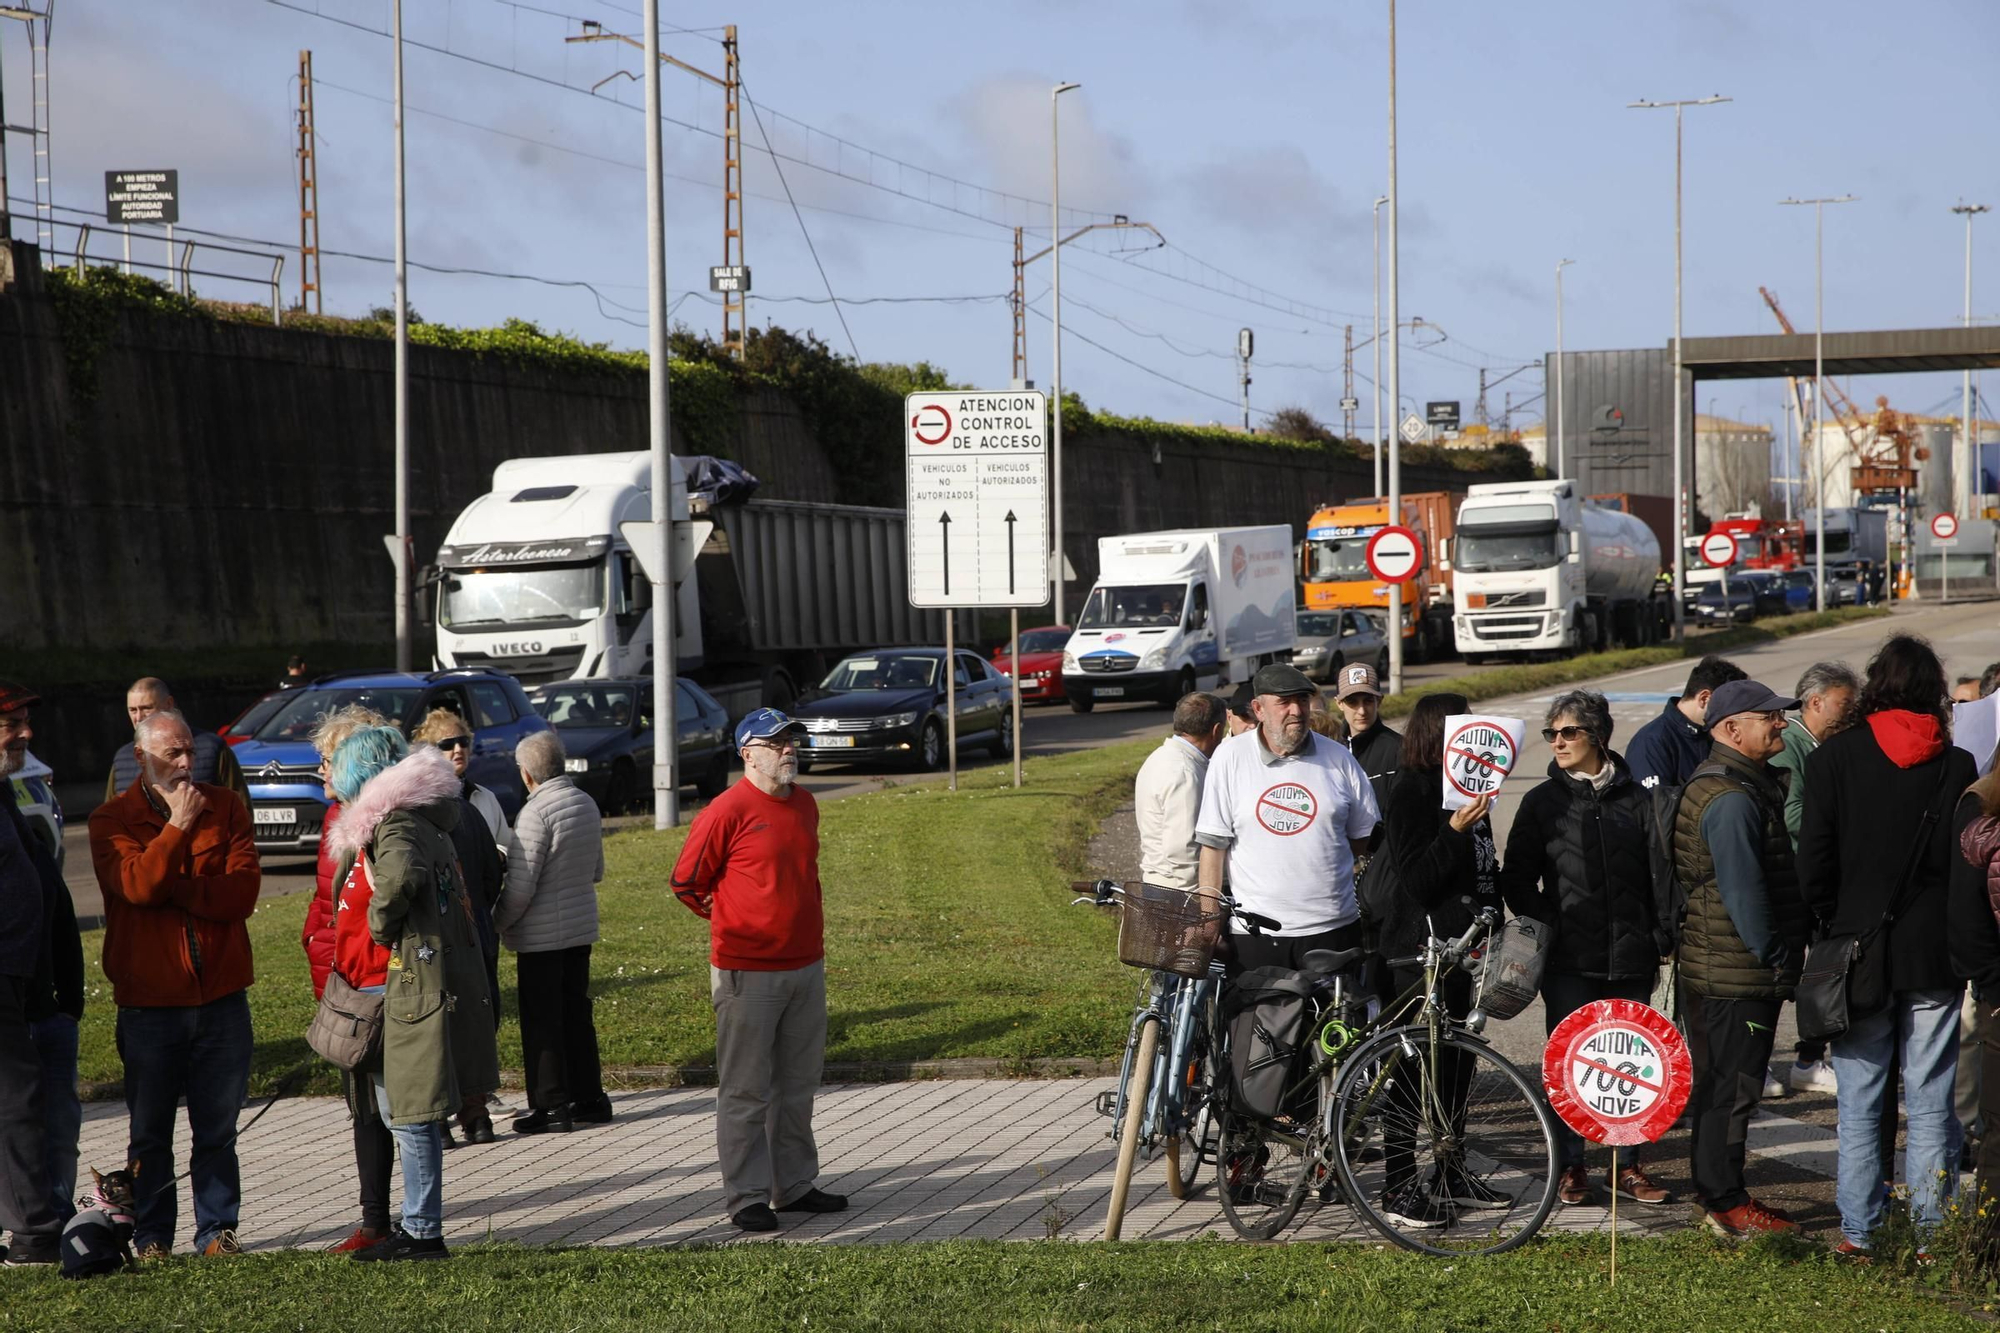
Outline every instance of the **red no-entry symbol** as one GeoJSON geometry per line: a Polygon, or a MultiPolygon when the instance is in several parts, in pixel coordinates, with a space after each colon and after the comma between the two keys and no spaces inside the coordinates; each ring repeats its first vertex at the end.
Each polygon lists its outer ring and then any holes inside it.
{"type": "Polygon", "coordinates": [[[942,406],[933,404],[922,407],[912,419],[911,428],[916,439],[929,447],[943,442],[951,434],[952,420],[950,413],[942,406]]]}

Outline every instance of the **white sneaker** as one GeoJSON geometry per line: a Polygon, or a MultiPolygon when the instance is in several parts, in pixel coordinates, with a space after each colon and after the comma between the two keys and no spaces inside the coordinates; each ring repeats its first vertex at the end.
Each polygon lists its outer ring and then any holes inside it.
{"type": "Polygon", "coordinates": [[[1762,1092],[1762,1100],[1769,1100],[1783,1098],[1789,1095],[1790,1090],[1783,1080],[1779,1078],[1774,1067],[1768,1066],[1762,1092]]]}
{"type": "Polygon", "coordinates": [[[1823,1093],[1831,1095],[1837,1093],[1837,1079],[1829,1061],[1823,1059],[1812,1063],[1796,1062],[1790,1071],[1789,1082],[1792,1089],[1802,1092],[1823,1093]]]}

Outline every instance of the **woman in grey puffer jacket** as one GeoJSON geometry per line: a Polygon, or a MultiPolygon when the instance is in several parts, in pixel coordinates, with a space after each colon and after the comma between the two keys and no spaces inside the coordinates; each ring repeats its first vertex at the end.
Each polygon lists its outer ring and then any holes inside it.
{"type": "Polygon", "coordinates": [[[530,1114],[513,1122],[518,1133],[569,1132],[577,1121],[608,1123],[613,1112],[603,1087],[589,991],[590,953],[599,933],[596,885],[603,877],[602,827],[596,803],[564,774],[564,748],[553,730],[533,733],[516,746],[516,760],[530,796],[518,815],[503,888],[493,913],[502,941],[517,954],[517,995],[530,1114]]]}

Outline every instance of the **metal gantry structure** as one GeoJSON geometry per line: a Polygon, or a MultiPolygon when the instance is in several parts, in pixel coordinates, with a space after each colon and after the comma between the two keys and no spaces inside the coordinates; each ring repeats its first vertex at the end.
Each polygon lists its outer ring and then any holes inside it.
{"type": "Polygon", "coordinates": [[[321,282],[316,153],[316,133],[311,50],[301,50],[299,54],[299,99],[296,116],[299,208],[300,212],[300,310],[304,310],[310,300],[314,314],[323,314],[323,296],[321,282]]]}
{"type": "MultiPolygon", "coordinates": [[[[1057,247],[1054,243],[1031,254],[1024,253],[1025,228],[1015,227],[1013,236],[1012,283],[1009,303],[1013,329],[1013,379],[1025,383],[1027,378],[1025,273],[1027,266],[1055,251],[1057,247]]],[[[1154,235],[1156,249],[1167,243],[1153,223],[1132,221],[1123,214],[1115,215],[1113,221],[1086,224],[1061,239],[1060,245],[1067,246],[1087,234],[1102,230],[1141,230],[1154,235]]]]}
{"type": "MultiPolygon", "coordinates": [[[[0,102],[0,224],[8,217],[6,139],[8,132],[24,134],[30,138],[33,188],[38,246],[46,255],[54,251],[55,225],[50,152],[50,74],[49,53],[55,0],[43,0],[39,6],[23,0],[0,1],[0,18],[22,21],[28,33],[31,85],[31,120],[26,126],[9,126],[4,113],[4,102],[0,102]]],[[[0,226],[0,239],[8,233],[0,226]]]]}

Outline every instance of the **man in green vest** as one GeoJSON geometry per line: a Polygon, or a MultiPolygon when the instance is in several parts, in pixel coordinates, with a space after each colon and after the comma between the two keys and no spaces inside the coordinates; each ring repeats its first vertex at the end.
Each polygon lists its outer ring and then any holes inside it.
{"type": "Polygon", "coordinates": [[[1780,1008],[1797,983],[1811,922],[1793,868],[1793,852],[1784,817],[1785,785],[1768,761],[1782,751],[1786,712],[1799,704],[1759,683],[1744,679],[1715,688],[1704,717],[1713,748],[1685,786],[1675,822],[1672,848],[1676,874],[1689,895],[1680,949],[1681,978],[1693,1066],[1691,1175],[1706,1223],[1719,1234],[1736,1237],[1798,1229],[1795,1222],[1755,1199],[1744,1184],[1747,1129],[1760,1101],[1780,1008]]]}

